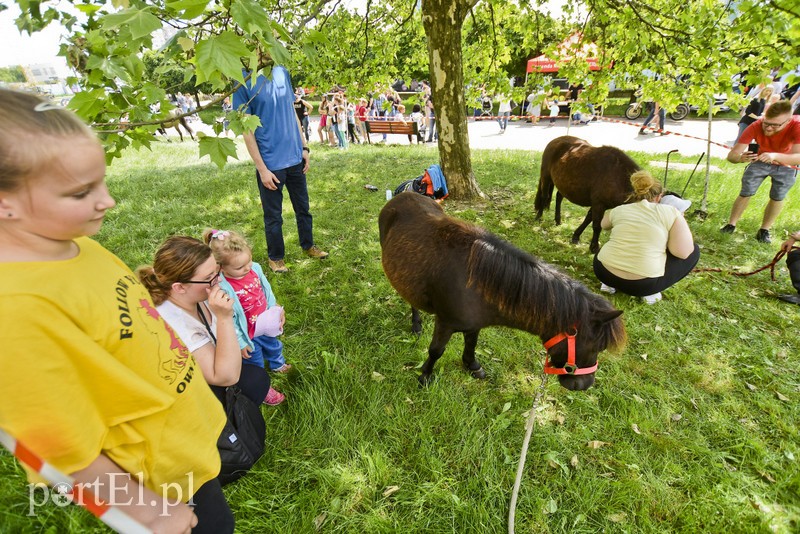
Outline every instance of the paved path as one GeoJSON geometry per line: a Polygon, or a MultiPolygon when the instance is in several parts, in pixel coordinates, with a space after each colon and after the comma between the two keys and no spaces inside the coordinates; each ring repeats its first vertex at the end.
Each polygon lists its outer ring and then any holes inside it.
{"type": "MultiPolygon", "coordinates": [[[[476,121],[470,117],[468,128],[471,149],[506,149],[543,151],[548,142],[559,136],[572,135],[586,140],[596,146],[611,145],[627,151],[640,151],[648,153],[666,153],[676,148],[682,155],[699,155],[707,151],[708,121],[700,119],[692,119],[676,122],[668,120],[665,126],[673,134],[661,136],[651,133],[644,136],[637,135],[642,119],[637,120],[635,125],[612,122],[626,119],[614,117],[607,121],[600,119],[587,125],[573,125],[568,127],[566,118],[559,118],[555,126],[548,126],[546,117],[537,126],[520,121],[509,122],[506,132],[502,135],[496,120],[476,121]]],[[[711,138],[713,142],[729,145],[738,132],[737,121],[729,119],[717,119],[712,122],[711,138]]],[[[725,158],[729,149],[711,144],[711,156],[725,158]]],[[[406,135],[388,135],[388,144],[408,144],[406,135]]],[[[316,132],[318,121],[312,120],[310,126],[312,147],[320,141],[316,132]]],[[[212,135],[211,129],[197,121],[193,121],[191,127],[212,135]]],[[[381,141],[381,134],[373,134],[371,138],[373,143],[381,141]]],[[[426,146],[435,147],[435,143],[426,146]]]]}
{"type": "MultiPolygon", "coordinates": [[[[652,133],[642,136],[638,135],[638,126],[644,121],[640,119],[637,126],[600,120],[584,125],[573,125],[568,128],[566,119],[559,119],[554,126],[548,126],[547,119],[534,126],[520,121],[509,123],[506,133],[501,134],[498,124],[493,121],[469,122],[470,144],[472,148],[516,149],[543,151],[548,142],[559,136],[571,135],[584,139],[596,146],[611,145],[627,151],[640,151],[650,153],[664,153],[676,149],[683,155],[699,155],[707,150],[708,122],[701,120],[686,120],[678,122],[667,121],[665,129],[675,134],[661,136],[652,133]]],[[[712,122],[711,140],[718,143],[728,144],[738,131],[736,120],[716,120],[712,122]]],[[[729,149],[711,144],[711,152],[713,156],[725,158],[729,149]]]]}

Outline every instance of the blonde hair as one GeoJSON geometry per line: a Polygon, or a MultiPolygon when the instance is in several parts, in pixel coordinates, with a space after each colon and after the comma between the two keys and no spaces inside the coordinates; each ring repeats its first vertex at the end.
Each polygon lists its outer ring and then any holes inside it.
{"type": "Polygon", "coordinates": [[[48,164],[60,152],[58,141],[80,137],[97,139],[91,129],[72,112],[34,94],[6,89],[0,89],[0,191],[11,192],[21,187],[26,180],[48,164]]]}
{"type": "Polygon", "coordinates": [[[252,253],[252,249],[246,239],[240,234],[234,231],[226,230],[218,230],[208,228],[203,232],[202,237],[203,242],[207,244],[211,250],[216,260],[220,265],[225,266],[231,257],[236,254],[243,252],[247,252],[252,253]]]}
{"type": "Polygon", "coordinates": [[[657,180],[647,171],[641,170],[632,173],[630,180],[633,187],[633,191],[629,196],[627,202],[645,200],[652,201],[664,192],[662,184],[657,180]]]}
{"type": "Polygon", "coordinates": [[[190,280],[198,268],[211,257],[212,252],[208,245],[195,238],[186,236],[174,236],[167,239],[158,249],[154,257],[153,265],[142,266],[136,269],[136,275],[149,292],[154,304],[159,305],[167,300],[172,290],[172,284],[179,282],[186,282],[190,280]]]}

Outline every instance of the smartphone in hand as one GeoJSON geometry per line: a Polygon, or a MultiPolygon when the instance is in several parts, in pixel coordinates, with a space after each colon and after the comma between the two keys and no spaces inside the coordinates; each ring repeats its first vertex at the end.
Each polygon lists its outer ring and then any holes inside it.
{"type": "Polygon", "coordinates": [[[748,150],[750,153],[757,154],[759,150],[759,146],[758,143],[753,142],[748,144],[748,150]]]}

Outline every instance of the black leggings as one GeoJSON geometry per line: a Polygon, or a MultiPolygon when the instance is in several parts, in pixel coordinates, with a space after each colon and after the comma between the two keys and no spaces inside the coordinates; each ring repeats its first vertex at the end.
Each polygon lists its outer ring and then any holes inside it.
{"type": "Polygon", "coordinates": [[[664,274],[660,277],[629,280],[618,277],[607,270],[595,255],[593,266],[596,277],[603,283],[631,296],[642,297],[658,293],[672,286],[689,274],[699,261],[700,252],[697,244],[695,244],[693,252],[685,259],[678,258],[667,251],[667,256],[664,274]]]}
{"type": "MultiPolygon", "coordinates": [[[[239,382],[236,384],[245,396],[249,398],[256,406],[260,406],[263,402],[270,388],[270,378],[264,368],[254,365],[242,364],[239,382]]],[[[222,386],[210,386],[212,390],[223,405],[225,404],[225,393],[226,387],[222,386]]]]}
{"type": "Polygon", "coordinates": [[[793,286],[800,294],[800,249],[793,249],[786,255],[786,263],[790,274],[790,278],[793,286]]]}
{"type": "Polygon", "coordinates": [[[220,482],[216,478],[207,482],[196,492],[192,498],[194,512],[198,519],[198,525],[192,529],[192,534],[223,534],[234,533],[234,519],[221,488],[220,482]]]}

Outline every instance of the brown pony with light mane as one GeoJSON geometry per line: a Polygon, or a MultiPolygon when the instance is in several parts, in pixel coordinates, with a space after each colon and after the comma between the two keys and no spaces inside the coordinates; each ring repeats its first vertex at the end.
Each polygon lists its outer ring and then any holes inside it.
{"type": "MultiPolygon", "coordinates": [[[[412,332],[421,333],[420,309],[436,316],[432,340],[419,380],[422,385],[429,383],[434,366],[454,332],[464,332],[463,364],[476,379],[487,375],[474,356],[480,330],[487,326],[503,326],[524,330],[547,340],[564,332],[575,333],[575,363],[578,370],[596,365],[598,353],[606,349],[622,349],[627,337],[619,312],[604,298],[590,292],[587,288],[550,265],[520,250],[483,229],[448,216],[434,200],[408,191],[397,196],[386,204],[378,217],[383,269],[390,283],[412,307],[412,332]]],[[[588,389],[594,382],[594,372],[587,374],[559,374],[561,386],[575,390],[588,389]]],[[[553,367],[562,368],[567,364],[568,342],[559,342],[548,350],[553,367]]]]}
{"type": "Polygon", "coordinates": [[[561,136],[549,142],[543,153],[540,174],[540,180],[535,199],[536,220],[540,220],[544,209],[549,209],[554,187],[557,191],[555,209],[555,225],[561,224],[561,204],[563,197],[575,204],[590,208],[583,222],[573,233],[572,243],[577,244],[584,229],[592,222],[593,230],[590,251],[596,254],[599,250],[599,237],[601,230],[601,221],[606,210],[624,204],[633,190],[630,181],[631,175],[640,169],[639,165],[620,149],[610,146],[594,147],[584,140],[571,136],[561,136]]]}

